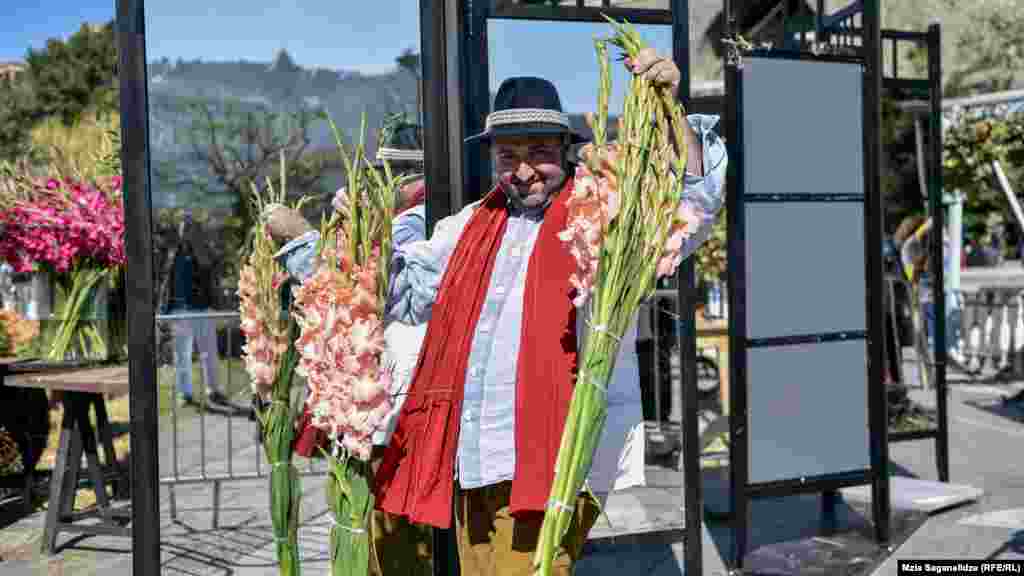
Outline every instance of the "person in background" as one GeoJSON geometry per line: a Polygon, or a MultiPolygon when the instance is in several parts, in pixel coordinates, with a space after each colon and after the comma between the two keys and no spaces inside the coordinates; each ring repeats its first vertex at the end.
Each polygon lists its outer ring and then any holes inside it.
{"type": "MultiPolygon", "coordinates": [[[[928,351],[934,350],[934,331],[936,315],[930,270],[932,266],[930,246],[933,220],[930,218],[912,217],[905,220],[897,232],[897,241],[900,245],[901,260],[906,277],[913,284],[917,297],[915,311],[923,317],[928,351]]],[[[954,293],[950,288],[951,268],[954,261],[948,232],[943,230],[942,244],[946,327],[946,340],[945,344],[947,351],[956,351],[960,340],[961,322],[961,308],[959,294],[954,293]]]]}
{"type": "MultiPolygon", "coordinates": [[[[171,290],[168,306],[169,314],[201,314],[209,312],[214,300],[214,281],[211,256],[208,245],[209,240],[201,226],[192,220],[191,210],[186,210],[179,231],[179,243],[173,262],[171,290]]],[[[196,405],[199,399],[193,388],[192,362],[194,349],[198,351],[202,378],[205,385],[206,399],[215,404],[229,404],[228,400],[219,378],[219,361],[217,343],[216,320],[209,318],[185,317],[174,321],[175,344],[174,349],[176,384],[179,405],[196,405]]]]}

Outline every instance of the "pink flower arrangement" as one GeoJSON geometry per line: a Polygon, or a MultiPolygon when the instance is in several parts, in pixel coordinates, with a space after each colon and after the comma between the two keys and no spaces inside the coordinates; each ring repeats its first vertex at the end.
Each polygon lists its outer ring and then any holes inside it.
{"type": "MultiPolygon", "coordinates": [[[[569,246],[569,250],[577,263],[577,270],[570,276],[570,282],[575,290],[574,305],[581,308],[593,294],[602,248],[610,226],[620,212],[621,200],[614,171],[606,160],[596,174],[585,166],[578,166],[575,172],[573,193],[568,202],[569,217],[566,228],[559,233],[559,238],[569,246]]],[[[700,217],[696,208],[684,199],[674,204],[672,200],[663,203],[657,209],[664,214],[674,213],[671,218],[662,218],[657,220],[669,222],[666,242],[660,251],[651,251],[659,254],[656,270],[657,278],[672,276],[682,261],[682,248],[687,237],[691,234],[700,217]]],[[[649,239],[655,241],[663,234],[648,234],[649,239]]]]}
{"type": "Polygon", "coordinates": [[[383,307],[378,303],[376,258],[361,267],[344,258],[339,258],[335,250],[325,247],[318,270],[295,291],[295,304],[302,312],[300,320],[301,336],[296,344],[300,357],[297,372],[306,378],[309,391],[307,403],[311,410],[313,426],[323,430],[349,454],[363,461],[369,461],[373,434],[383,423],[392,406],[390,395],[391,375],[380,361],[384,346],[383,324],[380,314],[383,307]]]}
{"type": "Polygon", "coordinates": [[[103,268],[123,266],[126,262],[124,239],[124,217],[121,196],[122,178],[116,177],[97,186],[69,180],[61,181],[53,179],[36,183],[27,201],[20,201],[0,212],[0,225],[4,233],[0,236],[0,259],[8,262],[19,272],[32,270],[39,265],[50,267],[57,273],[67,272],[83,264],[103,268]]]}
{"type": "Polygon", "coordinates": [[[614,185],[614,181],[606,172],[596,175],[584,166],[576,168],[573,193],[568,202],[569,218],[566,229],[559,233],[559,238],[569,245],[569,249],[577,264],[577,271],[571,275],[570,282],[575,290],[574,305],[581,308],[592,294],[603,242],[608,227],[618,213],[620,202],[618,191],[614,185]]]}
{"type": "MultiPolygon", "coordinates": [[[[256,250],[240,271],[238,292],[240,300],[240,311],[241,331],[245,337],[243,356],[246,370],[250,377],[253,392],[266,400],[270,398],[275,380],[283,357],[289,346],[288,321],[281,318],[279,312],[281,305],[277,291],[287,274],[271,258],[261,258],[263,251],[256,250]],[[271,278],[269,291],[265,288],[267,272],[271,278]]],[[[268,236],[266,243],[271,242],[268,236]]]]}

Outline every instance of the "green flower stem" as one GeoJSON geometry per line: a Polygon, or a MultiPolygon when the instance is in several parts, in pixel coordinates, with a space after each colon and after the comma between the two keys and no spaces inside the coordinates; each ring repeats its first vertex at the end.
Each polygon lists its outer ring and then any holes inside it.
{"type": "Polygon", "coordinates": [[[110,273],[105,268],[78,268],[71,273],[71,286],[59,312],[59,323],[47,357],[50,361],[63,361],[73,342],[77,337],[80,348],[86,355],[107,358],[107,347],[102,337],[92,324],[83,324],[82,313],[88,298],[94,294],[94,288],[110,273]]]}
{"type": "Polygon", "coordinates": [[[297,535],[301,498],[301,485],[297,472],[292,464],[292,445],[295,432],[290,406],[290,392],[293,375],[298,361],[298,354],[294,345],[298,325],[291,321],[291,344],[283,357],[272,388],[272,400],[269,406],[259,414],[263,431],[263,449],[271,467],[270,480],[270,509],[280,576],[297,576],[301,574],[297,535]]]}
{"type": "Polygon", "coordinates": [[[328,460],[330,468],[327,489],[328,503],[334,521],[330,533],[331,576],[365,576],[369,570],[370,542],[370,524],[374,503],[372,470],[369,463],[344,454],[339,456],[329,455],[328,460]]]}

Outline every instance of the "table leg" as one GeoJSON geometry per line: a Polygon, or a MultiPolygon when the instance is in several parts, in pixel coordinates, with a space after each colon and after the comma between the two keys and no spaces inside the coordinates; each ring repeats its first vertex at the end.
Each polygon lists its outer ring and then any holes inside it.
{"type": "MultiPolygon", "coordinates": [[[[104,519],[109,517],[109,502],[103,469],[100,465],[96,435],[89,420],[89,409],[91,405],[97,404],[96,394],[89,394],[78,392],[68,392],[75,415],[79,434],[87,460],[87,472],[92,482],[100,514],[104,519]]],[[[98,402],[103,402],[101,397],[98,402]]]]}
{"type": "Polygon", "coordinates": [[[128,494],[126,478],[113,446],[112,431],[105,405],[105,400],[102,395],[97,395],[93,402],[93,407],[96,414],[97,428],[103,448],[105,467],[112,468],[116,474],[116,478],[112,483],[112,487],[116,499],[125,499],[128,494]]]}
{"type": "Polygon", "coordinates": [[[76,421],[72,411],[65,406],[55,463],[50,482],[49,496],[42,543],[42,552],[52,554],[55,550],[59,524],[64,516],[72,511],[78,471],[81,457],[81,444],[76,429],[76,421]]]}

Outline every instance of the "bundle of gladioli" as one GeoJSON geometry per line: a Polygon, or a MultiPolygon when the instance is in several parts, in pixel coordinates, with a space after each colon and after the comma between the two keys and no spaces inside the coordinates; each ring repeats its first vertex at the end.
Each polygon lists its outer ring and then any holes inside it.
{"type": "MultiPolygon", "coordinates": [[[[254,392],[260,399],[257,415],[260,420],[264,452],[271,467],[270,482],[270,508],[280,575],[297,576],[300,572],[297,536],[301,496],[301,488],[296,470],[292,465],[292,441],[295,433],[290,405],[290,393],[298,357],[294,343],[297,336],[297,325],[282,304],[282,283],[288,276],[274,257],[277,248],[264,224],[260,224],[255,232],[247,261],[240,271],[239,286],[241,329],[247,340],[243,348],[243,359],[254,392]]],[[[266,199],[253,183],[252,202],[257,213],[263,213],[266,204],[284,202],[286,197],[285,160],[282,153],[280,186],[276,190],[270,179],[266,180],[266,199]]]]}
{"type": "Polygon", "coordinates": [[[693,231],[698,217],[681,200],[685,158],[684,112],[670,89],[659,87],[638,76],[633,78],[626,96],[616,144],[606,144],[609,93],[611,86],[607,44],[616,46],[632,59],[645,47],[634,28],[609,20],[616,31],[612,38],[594,41],[601,69],[597,114],[592,118],[594,141],[585,166],[576,170],[574,195],[569,201],[569,223],[559,237],[568,244],[578,266],[571,280],[577,293],[576,306],[585,309],[586,325],[577,377],[556,464],[556,472],[534,560],[536,573],[547,575],[572,518],[573,505],[585,481],[604,426],[607,409],[607,389],[618,352],[619,343],[641,303],[653,294],[657,278],[672,275],[681,262],[683,243],[693,231]]]}
{"type": "Polygon", "coordinates": [[[85,356],[105,358],[108,354],[107,345],[93,324],[81,320],[92,302],[95,289],[102,280],[115,281],[126,262],[124,242],[124,220],[120,177],[114,177],[96,185],[68,180],[63,181],[52,179],[23,185],[19,199],[0,213],[0,259],[7,261],[19,272],[43,269],[54,273],[58,288],[62,291],[63,303],[57,313],[58,324],[47,355],[50,360],[62,360],[72,345],[85,356]]]}
{"type": "Polygon", "coordinates": [[[335,213],[322,223],[317,269],[295,292],[295,304],[302,332],[297,345],[300,355],[298,371],[306,378],[308,386],[307,404],[313,413],[312,425],[326,432],[333,443],[329,457],[328,502],[334,517],[330,549],[333,576],[367,574],[370,551],[369,522],[373,508],[371,454],[373,432],[381,427],[393,404],[390,395],[390,370],[381,361],[384,346],[383,319],[388,290],[388,271],[391,248],[391,222],[394,211],[394,192],[401,183],[386,164],[382,171],[369,165],[362,138],[350,157],[332,121],[331,125],[347,171],[347,181],[334,200],[335,213]]]}

